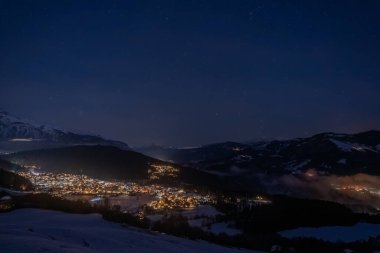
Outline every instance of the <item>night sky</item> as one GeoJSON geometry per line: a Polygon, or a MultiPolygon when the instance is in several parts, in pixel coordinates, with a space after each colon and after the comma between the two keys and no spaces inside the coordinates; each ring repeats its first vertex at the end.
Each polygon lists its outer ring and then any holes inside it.
{"type": "Polygon", "coordinates": [[[150,144],[188,146],[231,140],[246,141],[261,139],[300,137],[326,131],[344,132],[348,133],[380,128],[380,1],[347,0],[289,1],[241,1],[237,0],[199,1],[181,0],[165,1],[111,1],[107,0],[39,1],[0,0],[0,108],[20,117],[70,130],[100,134],[105,137],[122,140],[133,146],[150,144]]]}

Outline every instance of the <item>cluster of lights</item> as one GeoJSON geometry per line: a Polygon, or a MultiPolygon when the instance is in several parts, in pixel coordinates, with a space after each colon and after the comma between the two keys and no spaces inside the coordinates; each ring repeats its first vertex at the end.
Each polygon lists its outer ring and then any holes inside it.
{"type": "Polygon", "coordinates": [[[125,183],[118,181],[110,182],[91,178],[84,175],[79,175],[64,173],[37,173],[32,170],[25,172],[19,172],[18,174],[30,180],[34,184],[36,191],[43,192],[47,192],[53,195],[58,196],[77,195],[81,194],[86,195],[106,195],[110,196],[115,195],[126,194],[126,187],[125,183]]]}
{"type": "Polygon", "coordinates": [[[152,180],[157,180],[161,178],[162,177],[177,177],[179,172],[179,169],[173,167],[168,165],[151,165],[151,169],[148,170],[149,178],[152,180]]]}
{"type": "Polygon", "coordinates": [[[265,198],[265,197],[258,195],[258,197],[257,195],[254,199],[250,200],[257,204],[263,204],[261,205],[270,204],[273,202],[270,200],[265,198]]]}
{"type": "Polygon", "coordinates": [[[199,205],[200,203],[199,204],[200,199],[196,196],[183,194],[171,194],[169,195],[165,195],[159,198],[159,199],[148,204],[150,207],[156,210],[167,210],[174,209],[189,208],[193,208],[199,205]]]}
{"type": "Polygon", "coordinates": [[[159,185],[152,184],[150,185],[141,185],[135,182],[131,182],[126,184],[127,193],[128,195],[143,194],[148,194],[154,196],[156,199],[147,205],[155,210],[168,210],[186,208],[193,208],[199,205],[199,204],[214,203],[216,198],[211,195],[205,194],[199,194],[195,192],[187,192],[183,189],[176,187],[166,187],[159,185]]]}
{"type": "MultiPolygon", "coordinates": [[[[211,203],[216,199],[212,196],[207,194],[199,194],[195,192],[188,192],[183,189],[176,187],[166,187],[154,184],[142,184],[134,182],[108,181],[94,179],[84,175],[79,175],[64,173],[37,173],[36,168],[32,167],[26,172],[19,172],[20,175],[30,180],[34,185],[36,191],[48,193],[55,196],[66,197],[81,195],[100,196],[109,197],[123,195],[135,195],[146,194],[154,197],[154,200],[147,204],[150,207],[155,210],[166,210],[186,208],[193,208],[200,204],[211,203]]],[[[169,166],[160,166],[152,165],[153,171],[150,175],[159,176],[176,176],[179,170],[169,166]]]]}
{"type": "Polygon", "coordinates": [[[239,198],[235,201],[237,202],[239,206],[247,206],[251,207],[256,206],[268,205],[272,204],[272,201],[260,195],[258,195],[253,198],[247,198],[241,199],[239,198]]]}
{"type": "Polygon", "coordinates": [[[370,187],[368,187],[360,185],[342,185],[344,186],[338,185],[333,185],[334,189],[338,191],[353,192],[355,192],[363,194],[367,194],[376,195],[380,196],[380,190],[370,187]]]}
{"type": "Polygon", "coordinates": [[[0,211],[6,211],[12,209],[14,205],[11,203],[0,203],[0,211]]]}

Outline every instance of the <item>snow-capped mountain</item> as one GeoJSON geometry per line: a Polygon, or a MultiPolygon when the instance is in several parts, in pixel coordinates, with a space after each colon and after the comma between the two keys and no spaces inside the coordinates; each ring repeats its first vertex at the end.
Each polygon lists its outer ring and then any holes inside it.
{"type": "Polygon", "coordinates": [[[203,170],[208,172],[212,172],[217,175],[233,176],[251,173],[274,173],[278,174],[299,173],[312,169],[325,173],[340,174],[368,173],[369,174],[380,175],[380,131],[373,130],[356,134],[321,133],[307,138],[298,138],[287,140],[280,140],[264,142],[250,143],[239,143],[229,142],[209,145],[191,149],[187,149],[161,148],[157,146],[137,149],[141,152],[150,156],[172,161],[176,163],[183,164],[203,170]]]}
{"type": "Polygon", "coordinates": [[[20,119],[11,115],[5,111],[0,111],[0,151],[4,152],[9,151],[15,151],[40,148],[46,148],[63,146],[78,145],[78,144],[85,145],[92,145],[99,144],[116,146],[123,149],[128,149],[128,145],[122,142],[109,140],[103,138],[99,136],[83,134],[80,134],[62,130],[55,128],[37,124],[30,121],[20,119]]]}

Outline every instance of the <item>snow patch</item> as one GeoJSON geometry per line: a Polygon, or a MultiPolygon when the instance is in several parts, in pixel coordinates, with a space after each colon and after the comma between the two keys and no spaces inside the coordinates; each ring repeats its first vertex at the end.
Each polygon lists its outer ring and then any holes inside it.
{"type": "Polygon", "coordinates": [[[352,150],[352,145],[349,143],[347,143],[339,141],[332,139],[329,140],[334,143],[336,146],[336,147],[345,152],[351,152],[352,150]]]}
{"type": "Polygon", "coordinates": [[[343,158],[339,160],[338,159],[337,163],[345,165],[347,164],[347,159],[343,158]]]}
{"type": "Polygon", "coordinates": [[[339,149],[345,152],[358,151],[363,152],[370,151],[375,152],[379,152],[375,150],[368,146],[361,144],[345,142],[339,141],[334,139],[330,139],[330,141],[334,143],[339,149]]]}
{"type": "Polygon", "coordinates": [[[297,161],[293,161],[288,164],[288,165],[285,169],[289,171],[297,172],[298,171],[304,167],[312,161],[308,159],[309,160],[306,160],[298,164],[297,163],[296,165],[297,161]]]}
{"type": "Polygon", "coordinates": [[[235,157],[231,159],[236,161],[238,162],[247,161],[249,161],[253,159],[253,157],[249,155],[248,155],[237,155],[239,156],[235,156],[235,157]]]}
{"type": "Polygon", "coordinates": [[[152,222],[162,221],[161,220],[166,216],[159,214],[152,214],[154,215],[149,215],[145,217],[152,222]]]}

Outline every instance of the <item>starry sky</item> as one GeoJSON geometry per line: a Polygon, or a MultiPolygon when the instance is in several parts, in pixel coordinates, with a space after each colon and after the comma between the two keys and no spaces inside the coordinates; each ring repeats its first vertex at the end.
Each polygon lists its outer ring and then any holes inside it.
{"type": "Polygon", "coordinates": [[[302,137],[325,131],[345,132],[349,133],[380,128],[380,1],[324,0],[313,1],[261,0],[196,0],[149,1],[107,0],[64,0],[60,1],[40,0],[0,0],[0,108],[14,115],[69,130],[99,134],[105,137],[124,141],[132,146],[151,145],[191,146],[222,141],[249,141],[264,139],[302,137]]]}

